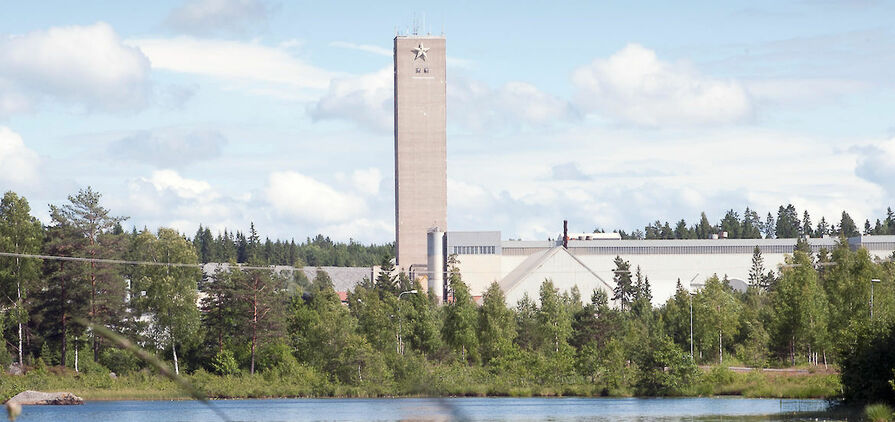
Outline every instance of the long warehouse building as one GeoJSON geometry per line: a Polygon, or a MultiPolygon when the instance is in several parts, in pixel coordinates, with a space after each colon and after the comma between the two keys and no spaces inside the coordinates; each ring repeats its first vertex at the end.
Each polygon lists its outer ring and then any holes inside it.
{"type": "MultiPolygon", "coordinates": [[[[761,250],[765,269],[776,271],[786,255],[793,253],[797,239],[624,240],[618,239],[587,239],[582,236],[572,236],[564,248],[562,240],[529,241],[515,240],[500,240],[500,232],[447,232],[445,255],[456,254],[459,269],[463,279],[470,287],[473,295],[480,296],[494,280],[500,283],[510,305],[514,304],[526,293],[535,300],[538,295],[538,286],[548,277],[563,291],[576,285],[586,301],[595,287],[611,292],[615,267],[614,261],[617,256],[630,263],[632,273],[638,266],[649,279],[655,305],[663,304],[674,292],[679,279],[685,288],[698,289],[707,278],[715,274],[722,278],[726,276],[734,288],[745,290],[755,246],[761,250]]],[[[850,249],[866,248],[872,256],[882,259],[890,257],[895,251],[895,236],[860,236],[847,239],[850,249]]],[[[814,254],[824,248],[832,252],[839,240],[831,237],[806,239],[814,254]]]]}

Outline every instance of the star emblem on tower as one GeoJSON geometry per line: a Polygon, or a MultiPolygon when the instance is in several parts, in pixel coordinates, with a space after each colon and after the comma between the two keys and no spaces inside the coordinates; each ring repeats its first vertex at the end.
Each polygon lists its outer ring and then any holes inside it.
{"type": "Polygon", "coordinates": [[[412,51],[415,55],[414,61],[415,60],[422,58],[422,60],[426,61],[427,59],[427,52],[428,52],[430,48],[426,48],[422,43],[420,43],[417,48],[412,49],[412,51]]]}

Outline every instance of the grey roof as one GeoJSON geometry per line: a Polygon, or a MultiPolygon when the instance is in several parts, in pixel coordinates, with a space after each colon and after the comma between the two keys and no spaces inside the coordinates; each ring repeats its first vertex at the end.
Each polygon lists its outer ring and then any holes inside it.
{"type": "Polygon", "coordinates": [[[372,280],[374,277],[375,267],[334,267],[328,266],[326,267],[303,267],[301,269],[309,280],[313,280],[319,270],[326,272],[332,281],[336,291],[347,291],[351,290],[357,285],[361,283],[365,278],[372,280]]]}

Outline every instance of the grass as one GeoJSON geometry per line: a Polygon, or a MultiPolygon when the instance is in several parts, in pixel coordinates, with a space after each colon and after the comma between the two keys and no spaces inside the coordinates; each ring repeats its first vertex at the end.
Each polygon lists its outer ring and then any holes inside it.
{"type": "MultiPolygon", "coordinates": [[[[474,368],[436,367],[426,376],[427,382],[399,382],[346,385],[335,383],[310,368],[302,367],[294,373],[284,374],[272,373],[251,375],[217,376],[200,370],[186,377],[187,381],[206,393],[209,398],[339,397],[437,397],[442,396],[492,397],[631,396],[631,390],[606,388],[602,385],[585,383],[545,384],[529,381],[508,383],[501,375],[474,368]]],[[[76,373],[60,368],[33,371],[23,376],[0,375],[0,399],[4,400],[23,390],[69,391],[88,400],[174,400],[191,398],[174,381],[146,370],[113,378],[105,373],[76,373]]],[[[723,367],[715,367],[703,372],[696,383],[685,390],[685,396],[733,395],[754,398],[836,398],[842,394],[838,375],[825,373],[780,374],[757,371],[738,373],[723,367]]]]}
{"type": "Polygon", "coordinates": [[[744,373],[735,372],[723,367],[718,366],[707,370],[703,375],[702,379],[695,388],[694,395],[706,396],[717,395],[733,395],[754,398],[796,398],[800,399],[815,398],[829,399],[840,397],[842,390],[839,375],[830,373],[795,373],[797,374],[767,372],[756,370],[744,373]]]}
{"type": "Polygon", "coordinates": [[[891,421],[893,417],[893,409],[885,404],[871,404],[866,406],[864,412],[867,419],[873,422],[884,422],[891,421]]]}

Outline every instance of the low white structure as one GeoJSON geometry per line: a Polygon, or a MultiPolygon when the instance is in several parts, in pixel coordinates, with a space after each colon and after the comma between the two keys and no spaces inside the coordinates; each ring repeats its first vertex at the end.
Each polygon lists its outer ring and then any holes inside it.
{"type": "Polygon", "coordinates": [[[507,303],[512,304],[518,303],[527,293],[536,303],[539,299],[540,288],[545,279],[551,279],[555,287],[562,292],[570,291],[576,286],[584,298],[584,294],[589,298],[593,290],[601,290],[607,293],[608,297],[612,297],[612,286],[566,249],[561,246],[556,246],[549,249],[529,255],[523,262],[501,280],[499,284],[506,296],[507,303]]]}
{"type": "MultiPolygon", "coordinates": [[[[577,281],[588,279],[590,274],[614,288],[614,260],[617,256],[630,263],[632,273],[638,266],[651,284],[654,305],[663,304],[673,293],[679,279],[685,288],[696,288],[712,275],[727,276],[733,287],[743,290],[751,268],[754,248],[758,247],[762,253],[765,271],[776,271],[786,255],[793,253],[797,239],[716,239],[694,240],[634,240],[604,239],[578,240],[570,234],[567,253],[581,265],[577,267],[562,267],[562,262],[532,267],[531,263],[543,254],[562,246],[562,241],[500,241],[500,232],[447,232],[447,254],[455,254],[461,274],[474,296],[481,295],[493,281],[500,282],[511,306],[526,292],[533,298],[537,298],[539,285],[546,278],[551,278],[556,286],[566,289],[577,284],[583,299],[589,298],[594,287],[585,287],[577,281]]],[[[895,236],[860,236],[847,239],[850,249],[866,248],[872,256],[883,259],[890,257],[895,249],[895,236]]],[[[826,237],[806,239],[814,254],[824,248],[831,252],[836,246],[837,238],[826,237]]]]}

